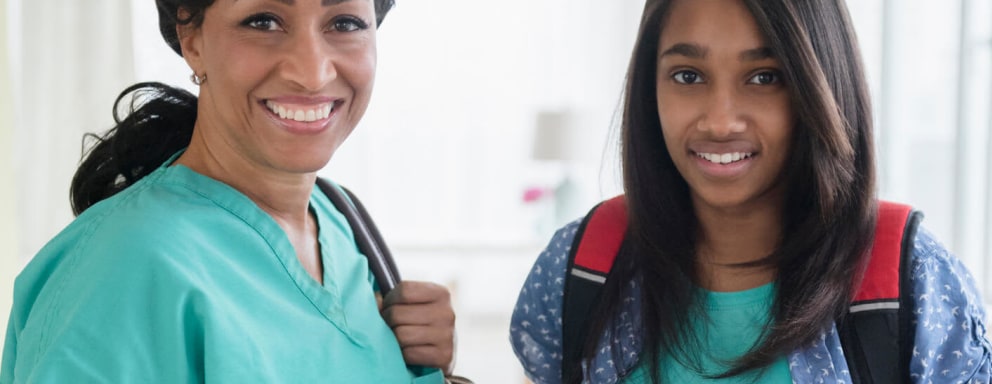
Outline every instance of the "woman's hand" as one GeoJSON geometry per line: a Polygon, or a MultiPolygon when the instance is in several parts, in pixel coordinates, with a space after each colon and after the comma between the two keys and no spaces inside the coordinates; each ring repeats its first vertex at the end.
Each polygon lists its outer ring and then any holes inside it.
{"type": "Polygon", "coordinates": [[[446,375],[450,374],[453,366],[455,343],[455,316],[450,301],[450,295],[447,289],[441,285],[425,282],[403,281],[386,296],[381,306],[381,314],[387,324],[393,331],[400,345],[404,359],[407,364],[441,368],[446,375]]]}

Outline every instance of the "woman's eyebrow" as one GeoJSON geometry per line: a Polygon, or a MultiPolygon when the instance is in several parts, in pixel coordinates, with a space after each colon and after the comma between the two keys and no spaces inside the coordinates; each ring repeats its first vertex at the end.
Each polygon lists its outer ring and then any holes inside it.
{"type": "MultiPolygon", "coordinates": [[[[322,6],[331,6],[350,1],[353,1],[351,0],[322,0],[321,3],[322,6]]],[[[285,4],[289,5],[293,5],[295,4],[295,0],[276,0],[278,1],[285,4]]]]}

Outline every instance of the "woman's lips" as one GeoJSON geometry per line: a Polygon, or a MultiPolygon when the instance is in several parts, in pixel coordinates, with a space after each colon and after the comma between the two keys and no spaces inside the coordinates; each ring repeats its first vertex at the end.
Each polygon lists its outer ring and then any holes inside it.
{"type": "Polygon", "coordinates": [[[343,103],[341,99],[316,103],[300,104],[276,101],[269,99],[262,103],[268,111],[268,115],[287,131],[296,134],[314,135],[324,131],[329,125],[330,120],[335,116],[337,111],[343,103]]]}
{"type": "Polygon", "coordinates": [[[336,103],[330,102],[313,105],[296,105],[279,103],[268,99],[265,104],[268,109],[280,118],[286,120],[290,120],[300,122],[313,122],[319,120],[327,119],[334,110],[336,103]]]}

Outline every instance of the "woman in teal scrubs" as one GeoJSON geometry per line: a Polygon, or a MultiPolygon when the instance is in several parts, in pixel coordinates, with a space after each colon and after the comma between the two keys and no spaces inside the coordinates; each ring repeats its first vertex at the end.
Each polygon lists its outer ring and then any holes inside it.
{"type": "Polygon", "coordinates": [[[172,383],[195,382],[266,383],[443,383],[453,361],[454,317],[447,290],[436,284],[405,281],[377,303],[376,283],[344,217],[314,185],[317,173],[363,117],[370,98],[376,66],[376,29],[393,3],[388,0],[157,0],[161,30],[168,44],[187,61],[200,97],[160,83],[142,83],[125,90],[116,103],[132,108],[87,154],[72,182],[72,204],[79,217],[42,249],[18,277],[0,373],[0,383],[172,383]]]}

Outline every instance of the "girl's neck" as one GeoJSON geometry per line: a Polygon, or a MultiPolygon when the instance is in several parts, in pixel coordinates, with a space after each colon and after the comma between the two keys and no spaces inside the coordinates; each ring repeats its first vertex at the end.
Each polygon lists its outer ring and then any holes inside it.
{"type": "Polygon", "coordinates": [[[737,291],[757,287],[771,282],[775,276],[775,266],[762,263],[752,266],[740,266],[744,264],[759,262],[774,252],[779,246],[782,240],[782,214],[781,205],[776,204],[752,209],[723,210],[719,209],[696,209],[699,225],[699,235],[696,248],[697,279],[702,287],[714,291],[737,291]]]}

